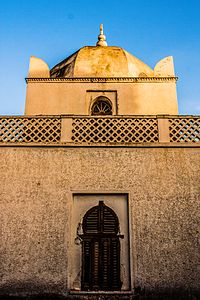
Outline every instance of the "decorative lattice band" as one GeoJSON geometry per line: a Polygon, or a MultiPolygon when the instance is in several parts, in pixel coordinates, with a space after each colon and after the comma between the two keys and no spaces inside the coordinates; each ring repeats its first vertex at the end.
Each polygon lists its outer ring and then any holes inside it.
{"type": "Polygon", "coordinates": [[[52,143],[60,141],[61,127],[61,120],[58,118],[24,118],[21,117],[17,118],[0,118],[0,142],[40,142],[47,143],[51,142],[52,143]]]}
{"type": "Polygon", "coordinates": [[[82,143],[107,143],[112,142],[117,143],[126,143],[149,142],[158,142],[158,137],[157,118],[94,118],[74,118],[72,124],[72,141],[77,143],[81,142],[82,143]]]}
{"type": "Polygon", "coordinates": [[[186,118],[177,118],[169,119],[169,124],[170,124],[169,128],[170,136],[170,142],[200,142],[200,118],[188,118],[184,117],[186,118]]]}
{"type": "Polygon", "coordinates": [[[0,143],[61,143],[80,144],[85,145],[93,143],[107,143],[108,146],[113,143],[146,143],[169,142],[173,143],[186,142],[200,143],[200,116],[193,117],[187,116],[165,116],[161,117],[147,116],[133,116],[121,117],[111,116],[105,117],[71,116],[50,116],[36,117],[0,117],[0,143]]]}
{"type": "Polygon", "coordinates": [[[36,83],[34,82],[41,83],[47,82],[50,83],[59,83],[66,82],[75,83],[79,82],[84,83],[91,83],[108,82],[117,83],[121,82],[132,83],[144,83],[144,82],[148,83],[152,83],[157,82],[155,83],[170,82],[176,82],[178,79],[178,77],[99,77],[101,78],[95,77],[82,77],[62,78],[33,78],[29,77],[31,78],[26,78],[26,83],[36,83]]]}

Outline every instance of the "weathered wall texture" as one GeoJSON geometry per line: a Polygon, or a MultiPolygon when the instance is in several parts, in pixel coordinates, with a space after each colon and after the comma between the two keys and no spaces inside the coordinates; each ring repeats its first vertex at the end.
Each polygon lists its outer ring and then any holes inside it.
{"type": "Polygon", "coordinates": [[[131,269],[131,280],[132,288],[153,291],[176,289],[191,291],[200,291],[200,275],[199,262],[200,258],[199,237],[200,169],[200,157],[198,148],[103,148],[1,147],[0,156],[1,163],[0,208],[2,230],[0,247],[1,259],[0,278],[0,294],[13,293],[53,292],[63,294],[70,288],[69,269],[71,258],[73,223],[71,212],[73,208],[73,193],[81,192],[90,193],[128,193],[129,208],[131,269]]]}

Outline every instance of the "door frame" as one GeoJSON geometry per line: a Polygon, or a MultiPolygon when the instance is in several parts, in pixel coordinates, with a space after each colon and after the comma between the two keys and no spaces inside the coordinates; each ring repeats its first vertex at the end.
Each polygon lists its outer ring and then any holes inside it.
{"type": "MultiPolygon", "coordinates": [[[[66,259],[68,260],[68,271],[66,272],[67,284],[69,290],[73,293],[85,293],[84,291],[81,291],[81,265],[82,261],[81,250],[78,253],[77,248],[81,249],[80,245],[76,245],[77,225],[78,221],[77,216],[78,214],[81,218],[85,214],[88,209],[97,204],[97,201],[90,204],[90,200],[95,197],[101,200],[108,196],[109,201],[104,203],[115,211],[119,218],[119,222],[122,223],[119,215],[117,210],[113,206],[109,204],[110,198],[113,199],[114,198],[117,204],[119,199],[123,200],[127,208],[127,213],[126,217],[127,221],[127,245],[126,250],[128,261],[126,266],[126,270],[123,269],[121,273],[126,272],[127,281],[126,286],[122,286],[121,292],[131,292],[135,285],[136,263],[136,245],[135,226],[135,222],[133,223],[136,219],[134,218],[130,208],[130,203],[131,195],[130,191],[118,190],[89,190],[91,191],[83,190],[73,190],[70,194],[71,198],[70,207],[70,211],[72,212],[70,216],[70,229],[71,227],[70,233],[66,232],[66,236],[68,239],[70,234],[70,242],[66,259]],[[84,202],[84,206],[86,197],[89,197],[84,213],[83,212],[81,217],[81,211],[80,207],[84,202]],[[75,261],[79,267],[75,266],[75,261]],[[78,270],[80,270],[80,274],[78,276],[78,270]],[[134,245],[134,248],[131,246],[134,245]]],[[[124,245],[121,244],[121,246],[124,251],[124,245]]],[[[95,293],[90,291],[86,293],[95,293]]],[[[116,293],[120,293],[118,290],[116,293]]],[[[122,234],[125,233],[121,231],[122,234]]],[[[124,255],[121,253],[122,257],[124,255]]],[[[123,276],[122,279],[123,282],[123,276]]]]}

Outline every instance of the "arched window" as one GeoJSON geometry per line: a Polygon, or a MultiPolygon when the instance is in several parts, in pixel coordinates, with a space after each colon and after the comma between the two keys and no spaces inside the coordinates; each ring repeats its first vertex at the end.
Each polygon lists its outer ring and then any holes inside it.
{"type": "Polygon", "coordinates": [[[93,104],[91,110],[91,114],[94,115],[112,115],[112,105],[110,101],[107,97],[101,96],[97,98],[93,104]]]}
{"type": "Polygon", "coordinates": [[[120,279],[120,257],[119,224],[118,218],[114,211],[103,203],[103,201],[99,201],[99,205],[91,208],[85,215],[83,219],[83,234],[81,235],[82,243],[82,277],[81,282],[82,290],[111,290],[113,291],[122,289],[121,288],[122,283],[120,279]]]}

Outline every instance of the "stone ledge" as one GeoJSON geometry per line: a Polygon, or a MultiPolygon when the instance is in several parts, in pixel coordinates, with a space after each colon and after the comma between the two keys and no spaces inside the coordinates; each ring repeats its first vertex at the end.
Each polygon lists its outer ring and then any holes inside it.
{"type": "Polygon", "coordinates": [[[58,148],[56,147],[65,148],[200,148],[200,142],[195,142],[191,143],[187,142],[169,142],[163,143],[159,142],[155,142],[147,143],[149,142],[137,143],[79,143],[67,142],[59,143],[61,142],[53,143],[31,142],[0,142],[0,147],[44,147],[51,148],[53,147],[58,148]]]}

